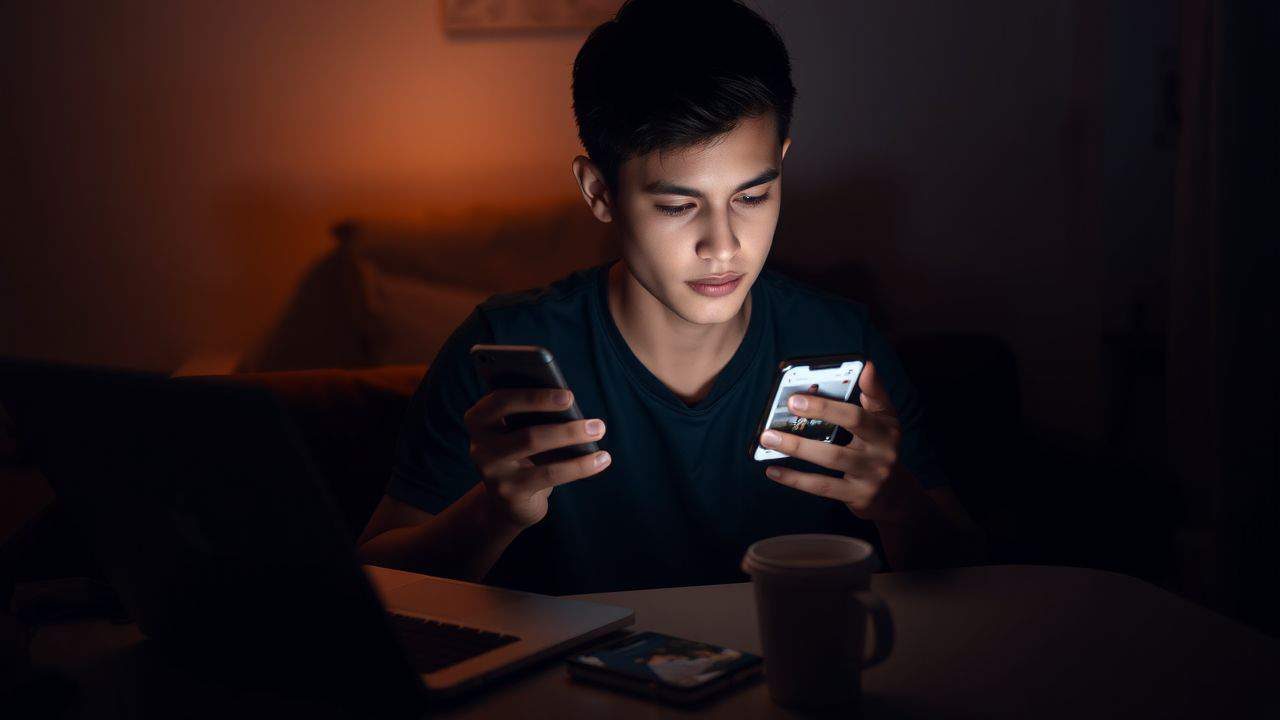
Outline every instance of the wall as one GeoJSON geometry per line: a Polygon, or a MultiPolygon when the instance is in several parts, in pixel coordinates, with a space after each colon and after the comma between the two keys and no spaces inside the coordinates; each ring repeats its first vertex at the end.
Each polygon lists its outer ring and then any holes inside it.
{"type": "MultiPolygon", "coordinates": [[[[434,0],[172,3],[150,0],[110,8],[63,1],[6,7],[0,19],[6,118],[8,237],[0,248],[0,352],[170,369],[192,353],[241,349],[273,322],[303,270],[329,247],[328,227],[343,216],[415,219],[482,201],[517,205],[574,197],[568,162],[579,150],[570,109],[569,68],[584,33],[491,40],[445,40],[434,0]]],[[[802,2],[759,0],[789,42],[800,92],[777,255],[808,267],[858,265],[873,283],[860,290],[895,331],[984,330],[1007,338],[1020,358],[1026,408],[1037,425],[1095,440],[1104,424],[1100,336],[1116,309],[1128,305],[1136,255],[1107,254],[1104,229],[1141,223],[1136,213],[1104,214],[1103,124],[1127,86],[1106,86],[1107,48],[1124,45],[1105,29],[1112,21],[1100,2],[802,2]]],[[[1125,28],[1140,23],[1145,6],[1128,13],[1125,28]]],[[[1146,76],[1123,81],[1143,90],[1146,76]]]]}
{"type": "Polygon", "coordinates": [[[1101,79],[1097,4],[1048,2],[840,3],[836,14],[813,12],[807,4],[776,1],[769,6],[792,51],[799,97],[783,216],[777,253],[809,264],[853,262],[874,278],[873,300],[896,331],[964,330],[995,333],[1010,342],[1021,363],[1024,405],[1039,424],[1080,437],[1096,437],[1101,413],[1100,393],[1079,390],[1098,387],[1100,246],[1097,168],[1101,79]]]}
{"type": "Polygon", "coordinates": [[[581,34],[485,41],[444,39],[435,0],[276,2],[36,3],[6,6],[0,19],[0,55],[9,128],[5,139],[7,237],[0,250],[0,352],[171,369],[191,353],[241,348],[273,321],[304,268],[329,246],[328,228],[341,217],[425,218],[434,210],[486,201],[517,205],[573,196],[569,162],[578,151],[567,80],[581,34]]]}

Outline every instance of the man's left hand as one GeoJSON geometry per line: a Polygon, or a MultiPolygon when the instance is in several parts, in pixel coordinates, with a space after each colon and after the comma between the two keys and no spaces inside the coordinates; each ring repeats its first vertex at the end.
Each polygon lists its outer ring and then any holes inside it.
{"type": "Polygon", "coordinates": [[[765,447],[842,473],[842,477],[800,471],[775,465],[766,469],[766,475],[776,482],[816,495],[841,501],[857,516],[874,521],[892,521],[905,519],[925,496],[920,486],[898,463],[901,429],[889,396],[876,377],[874,366],[868,361],[858,381],[861,406],[815,395],[795,394],[789,398],[788,409],[797,416],[822,420],[844,428],[852,437],[847,445],[822,442],[775,430],[767,430],[761,434],[760,443],[765,447]]]}

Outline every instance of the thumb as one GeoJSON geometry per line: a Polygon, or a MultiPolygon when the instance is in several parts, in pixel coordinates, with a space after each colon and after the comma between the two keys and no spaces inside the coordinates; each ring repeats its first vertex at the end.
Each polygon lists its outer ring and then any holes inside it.
{"type": "Polygon", "coordinates": [[[879,380],[873,363],[868,361],[859,378],[858,384],[860,392],[860,403],[863,408],[873,413],[897,416],[888,394],[879,380]]]}

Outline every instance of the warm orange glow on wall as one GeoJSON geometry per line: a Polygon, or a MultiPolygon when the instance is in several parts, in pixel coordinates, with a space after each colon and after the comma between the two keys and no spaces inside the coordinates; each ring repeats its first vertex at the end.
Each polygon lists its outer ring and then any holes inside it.
{"type": "Polygon", "coordinates": [[[171,367],[192,353],[240,349],[273,321],[304,269],[332,245],[327,231],[338,218],[357,217],[427,222],[433,213],[480,205],[532,205],[563,201],[575,194],[568,163],[579,150],[570,107],[569,70],[583,33],[489,39],[446,39],[435,2],[410,1],[357,4],[332,0],[299,4],[147,2],[114,9],[59,1],[26,7],[4,35],[15,39],[4,59],[21,92],[13,106],[24,185],[15,192],[32,197],[9,230],[19,238],[56,238],[56,244],[5,243],[4,263],[24,269],[15,292],[23,304],[6,345],[53,357],[171,367]]]}

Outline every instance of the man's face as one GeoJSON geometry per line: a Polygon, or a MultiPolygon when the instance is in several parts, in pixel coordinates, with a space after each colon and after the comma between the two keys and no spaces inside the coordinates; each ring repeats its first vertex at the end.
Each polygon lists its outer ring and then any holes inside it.
{"type": "Polygon", "coordinates": [[[728,321],[738,314],[768,255],[779,216],[782,182],[780,172],[789,141],[779,145],[772,112],[761,117],[743,119],[735,129],[703,146],[630,158],[620,169],[615,203],[616,219],[620,226],[624,259],[638,282],[677,316],[693,324],[716,324],[728,321]]]}

